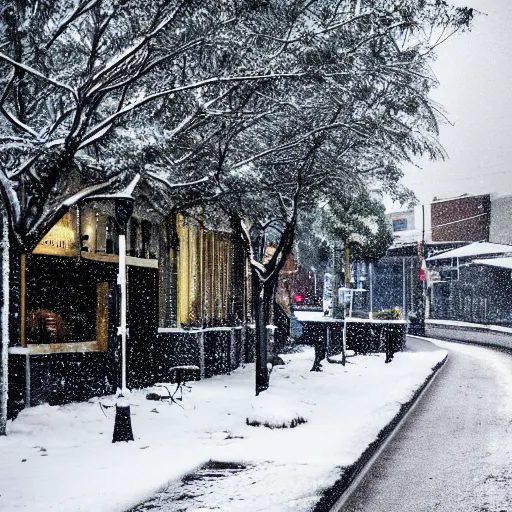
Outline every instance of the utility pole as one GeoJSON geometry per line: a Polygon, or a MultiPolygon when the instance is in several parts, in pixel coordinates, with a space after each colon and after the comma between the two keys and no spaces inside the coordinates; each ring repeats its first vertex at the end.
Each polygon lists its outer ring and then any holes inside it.
{"type": "Polygon", "coordinates": [[[344,256],[345,274],[345,288],[350,288],[351,286],[351,279],[350,258],[350,253],[349,242],[345,242],[344,252],[344,256]]]}
{"type": "Polygon", "coordinates": [[[333,267],[332,290],[332,314],[333,318],[339,318],[340,316],[339,294],[338,290],[339,286],[339,262],[338,251],[337,246],[335,241],[333,247],[333,267]]]}
{"type": "Polygon", "coordinates": [[[403,256],[403,269],[402,267],[403,278],[402,303],[402,307],[403,305],[402,312],[403,317],[404,321],[406,318],[406,265],[405,256],[403,256]]]}
{"type": "Polygon", "coordinates": [[[419,320],[421,332],[423,335],[425,332],[425,323],[427,303],[427,294],[426,277],[427,270],[425,262],[426,251],[425,246],[425,206],[426,205],[422,204],[422,235],[421,246],[419,252],[419,259],[420,277],[422,281],[421,284],[422,295],[420,303],[420,309],[419,320]]]}
{"type": "Polygon", "coordinates": [[[373,264],[371,261],[369,264],[369,279],[370,283],[369,283],[370,303],[370,319],[372,318],[373,310],[373,264]]]}

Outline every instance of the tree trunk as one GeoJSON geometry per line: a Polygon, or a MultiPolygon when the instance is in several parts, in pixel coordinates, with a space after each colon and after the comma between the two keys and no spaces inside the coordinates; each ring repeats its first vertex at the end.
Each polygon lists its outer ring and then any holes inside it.
{"type": "Polygon", "coordinates": [[[263,300],[264,304],[263,308],[264,316],[264,325],[267,338],[267,363],[271,363],[272,367],[275,363],[277,354],[276,353],[276,343],[273,336],[274,343],[269,346],[269,340],[268,342],[269,333],[267,327],[271,325],[275,325],[275,297],[277,289],[277,279],[271,278],[265,283],[263,294],[263,300]]]}
{"type": "Polygon", "coordinates": [[[10,249],[9,238],[9,229],[7,216],[4,214],[2,221],[2,272],[3,276],[2,283],[2,299],[1,322],[1,359],[0,404],[0,435],[6,435],[7,414],[8,400],[8,365],[9,333],[10,329],[9,322],[10,294],[9,271],[9,253],[10,249]]]}
{"type": "Polygon", "coordinates": [[[345,241],[344,257],[345,255],[345,288],[350,288],[351,282],[350,260],[350,252],[349,243],[345,241]]]}
{"type": "Polygon", "coordinates": [[[257,397],[261,391],[268,389],[269,385],[269,377],[267,365],[267,339],[265,318],[264,305],[264,286],[253,269],[252,274],[252,291],[253,315],[255,326],[256,345],[255,350],[256,380],[255,384],[257,397]]]}
{"type": "Polygon", "coordinates": [[[256,357],[256,395],[269,388],[268,354],[267,347],[267,326],[271,320],[271,314],[274,303],[279,273],[292,249],[297,218],[295,212],[292,219],[286,223],[286,228],[276,249],[269,262],[263,264],[254,262],[254,254],[264,254],[265,241],[263,237],[252,237],[243,220],[239,216],[234,217],[233,224],[235,231],[235,236],[241,238],[246,254],[250,256],[251,266],[252,304],[256,339],[255,347],[256,357]]]}
{"type": "Polygon", "coordinates": [[[276,287],[277,279],[273,277],[263,283],[257,274],[253,270],[252,277],[253,315],[255,324],[256,340],[256,395],[269,388],[268,353],[268,342],[267,327],[271,320],[271,313],[276,287]]]}

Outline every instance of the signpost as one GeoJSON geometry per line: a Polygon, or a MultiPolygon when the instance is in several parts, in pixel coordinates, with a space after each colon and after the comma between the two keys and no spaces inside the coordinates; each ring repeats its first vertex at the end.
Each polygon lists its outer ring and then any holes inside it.
{"type": "Polygon", "coordinates": [[[360,288],[356,289],[348,288],[340,288],[340,290],[343,294],[345,309],[345,316],[343,328],[342,353],[342,365],[345,365],[346,361],[346,350],[347,328],[347,319],[352,316],[353,298],[354,292],[365,292],[368,290],[360,288]],[[348,308],[348,315],[346,314],[348,308]]]}

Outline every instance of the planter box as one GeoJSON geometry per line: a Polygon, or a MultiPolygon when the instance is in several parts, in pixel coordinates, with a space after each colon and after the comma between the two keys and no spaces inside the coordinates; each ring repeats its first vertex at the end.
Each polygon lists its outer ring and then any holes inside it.
{"type": "Polygon", "coordinates": [[[347,348],[358,354],[385,352],[390,359],[394,353],[404,350],[406,340],[407,326],[406,322],[398,321],[354,321],[351,319],[347,326],[347,348]]]}
{"type": "MultiPolygon", "coordinates": [[[[386,352],[386,362],[391,361],[394,353],[402,350],[405,346],[407,330],[407,322],[400,320],[376,320],[353,318],[347,318],[347,335],[346,346],[348,350],[352,350],[357,354],[362,354],[386,352]]],[[[306,316],[301,320],[300,312],[297,316],[303,327],[302,334],[296,341],[302,343],[317,346],[328,347],[328,356],[342,351],[344,320],[312,315],[306,316]]]]}

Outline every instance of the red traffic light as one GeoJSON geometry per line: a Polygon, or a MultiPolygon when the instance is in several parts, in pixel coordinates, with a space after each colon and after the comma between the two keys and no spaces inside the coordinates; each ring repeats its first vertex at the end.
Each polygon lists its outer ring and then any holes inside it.
{"type": "Polygon", "coordinates": [[[294,297],[295,302],[299,304],[303,303],[304,301],[304,296],[300,294],[296,294],[294,297]]]}

